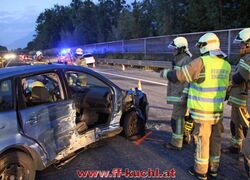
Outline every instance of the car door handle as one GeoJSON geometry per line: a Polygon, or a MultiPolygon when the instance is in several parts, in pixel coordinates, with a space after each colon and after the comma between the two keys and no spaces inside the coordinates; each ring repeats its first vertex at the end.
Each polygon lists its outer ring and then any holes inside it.
{"type": "Polygon", "coordinates": [[[33,116],[32,118],[27,121],[26,120],[26,124],[34,125],[34,124],[38,123],[38,117],[37,116],[33,116]]]}

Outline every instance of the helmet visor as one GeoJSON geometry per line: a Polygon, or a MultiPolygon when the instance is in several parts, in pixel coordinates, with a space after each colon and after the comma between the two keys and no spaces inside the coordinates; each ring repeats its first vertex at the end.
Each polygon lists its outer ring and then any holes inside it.
{"type": "Polygon", "coordinates": [[[196,45],[196,47],[201,48],[209,44],[216,43],[219,41],[215,39],[211,39],[213,40],[209,40],[206,42],[200,42],[196,43],[195,47],[196,45]]]}
{"type": "Polygon", "coordinates": [[[169,49],[177,49],[176,45],[175,44],[173,40],[168,46],[169,49]]]}
{"type": "Polygon", "coordinates": [[[233,42],[235,44],[239,44],[244,41],[242,39],[239,35],[237,35],[233,42]]]}
{"type": "Polygon", "coordinates": [[[201,48],[207,45],[207,42],[197,42],[195,46],[198,48],[201,48]]]}

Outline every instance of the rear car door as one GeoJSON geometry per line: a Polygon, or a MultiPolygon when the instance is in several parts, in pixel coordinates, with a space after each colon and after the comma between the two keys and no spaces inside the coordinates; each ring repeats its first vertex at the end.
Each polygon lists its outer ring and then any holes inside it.
{"type": "Polygon", "coordinates": [[[14,104],[14,98],[15,100],[12,79],[6,79],[4,80],[0,80],[0,143],[1,147],[0,150],[5,149],[7,144],[10,144],[10,141],[14,141],[13,144],[15,143],[15,138],[18,137],[19,132],[18,131],[18,126],[17,115],[14,104]]]}
{"type": "Polygon", "coordinates": [[[51,161],[57,154],[66,147],[70,145],[70,139],[74,132],[73,130],[75,126],[75,115],[76,113],[74,104],[72,100],[68,100],[65,95],[66,93],[62,82],[60,76],[55,72],[50,73],[44,73],[21,78],[20,83],[19,93],[21,94],[23,101],[23,107],[19,110],[19,114],[21,118],[24,134],[37,141],[46,151],[51,161]]]}

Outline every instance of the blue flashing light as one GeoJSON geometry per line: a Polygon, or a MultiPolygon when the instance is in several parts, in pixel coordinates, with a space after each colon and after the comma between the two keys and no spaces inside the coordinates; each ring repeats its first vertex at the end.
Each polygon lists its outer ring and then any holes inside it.
{"type": "Polygon", "coordinates": [[[60,53],[62,55],[63,55],[67,54],[67,50],[66,49],[62,49],[60,53]]]}

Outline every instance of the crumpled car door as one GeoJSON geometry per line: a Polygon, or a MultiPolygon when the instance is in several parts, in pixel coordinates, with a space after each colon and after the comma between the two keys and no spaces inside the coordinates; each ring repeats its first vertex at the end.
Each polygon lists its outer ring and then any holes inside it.
{"type": "Polygon", "coordinates": [[[24,109],[20,111],[24,133],[31,138],[36,140],[46,151],[50,159],[54,159],[57,154],[66,147],[70,145],[70,137],[73,135],[75,126],[75,118],[76,112],[75,107],[72,100],[63,101],[30,107],[24,109]]]}

